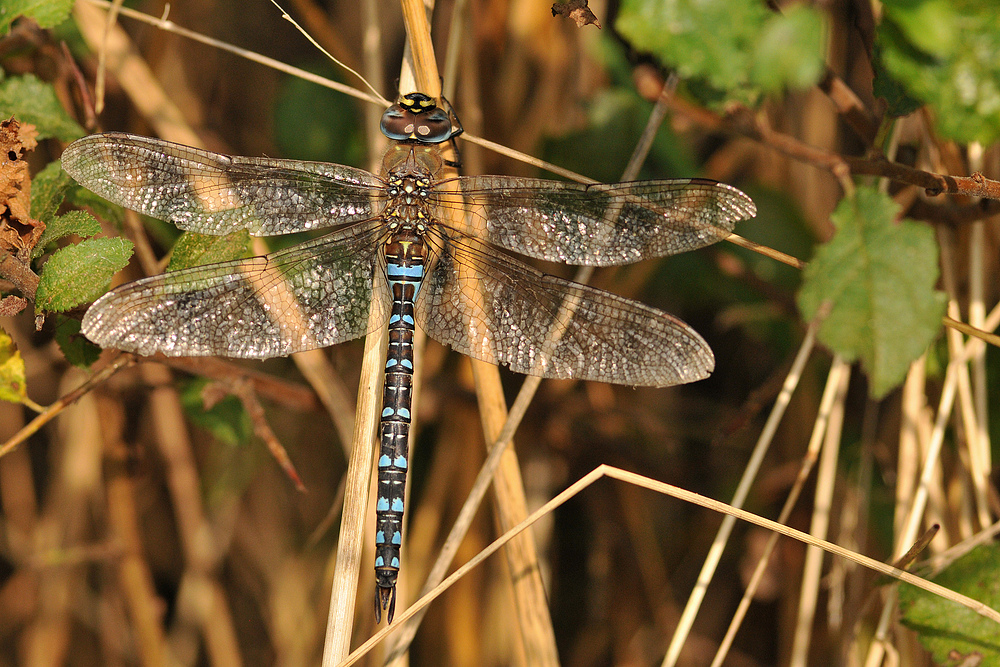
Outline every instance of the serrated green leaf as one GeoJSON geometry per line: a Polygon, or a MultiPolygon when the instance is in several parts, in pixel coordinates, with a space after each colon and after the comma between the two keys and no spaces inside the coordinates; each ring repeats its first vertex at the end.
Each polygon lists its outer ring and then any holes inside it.
{"type": "Polygon", "coordinates": [[[914,97],[931,106],[939,134],[963,143],[975,141],[988,145],[1000,140],[1000,60],[995,56],[1000,50],[1000,15],[993,6],[975,0],[893,0],[883,3],[884,15],[877,37],[886,70],[914,97]],[[933,25],[924,24],[927,14],[934,17],[933,25]]]}
{"type": "Polygon", "coordinates": [[[74,182],[70,176],[62,170],[59,161],[52,161],[32,178],[31,195],[31,215],[36,219],[48,223],[62,203],[68,190],[73,186],[74,182]]]}
{"type": "Polygon", "coordinates": [[[12,338],[4,331],[0,329],[0,400],[17,403],[22,403],[26,397],[26,383],[24,362],[12,338]]]}
{"type": "Polygon", "coordinates": [[[815,8],[795,4],[783,14],[772,16],[764,26],[757,44],[750,74],[753,82],[767,92],[776,92],[788,88],[802,88],[816,84],[824,70],[823,43],[826,30],[824,18],[815,8]]]}
{"type": "Polygon", "coordinates": [[[33,252],[33,258],[41,255],[47,245],[59,239],[73,234],[83,237],[89,237],[101,233],[101,224],[86,211],[70,211],[63,215],[55,217],[48,221],[47,226],[33,252]]]}
{"type": "Polygon", "coordinates": [[[67,361],[73,365],[83,368],[88,368],[97,361],[101,353],[101,348],[87,339],[80,333],[81,325],[79,320],[59,315],[55,330],[55,339],[67,361]]]}
{"type": "Polygon", "coordinates": [[[36,125],[40,139],[55,137],[67,143],[85,135],[82,128],[68,115],[59,102],[52,85],[42,81],[31,74],[7,78],[0,82],[0,117],[6,118],[15,115],[19,120],[36,125]]]}
{"type": "Polygon", "coordinates": [[[13,20],[21,16],[29,17],[35,20],[41,28],[50,28],[62,22],[68,18],[73,5],[73,0],[0,0],[0,36],[7,33],[13,20]]]}
{"type": "Polygon", "coordinates": [[[636,49],[649,52],[677,70],[682,79],[699,79],[736,97],[745,98],[753,94],[748,89],[748,73],[752,63],[751,58],[760,33],[770,14],[764,3],[754,0],[624,0],[615,27],[636,49]]]}
{"type": "Polygon", "coordinates": [[[920,356],[939,331],[946,297],[934,289],[938,274],[938,251],[931,228],[912,221],[893,222],[899,207],[888,196],[870,188],[859,188],[853,198],[842,200],[830,218],[838,228],[836,235],[820,248],[804,272],[804,284],[798,296],[799,306],[806,320],[813,318],[823,302],[830,302],[832,309],[820,328],[819,335],[823,343],[849,360],[861,359],[870,380],[870,392],[875,397],[882,397],[902,380],[911,362],[920,356]]]}
{"type": "MultiPolygon", "coordinates": [[[[995,622],[978,614],[972,610],[910,585],[901,584],[899,588],[899,602],[903,624],[917,632],[918,639],[933,656],[934,662],[939,665],[973,664],[986,666],[1000,664],[1000,629],[995,622]],[[974,663],[965,660],[973,657],[977,658],[974,663]]],[[[1000,546],[992,544],[978,547],[956,561],[932,580],[936,583],[984,603],[994,609],[1000,608],[1000,546]]]]}
{"type": "Polygon", "coordinates": [[[719,99],[711,90],[724,91],[727,97],[750,103],[758,100],[761,92],[811,85],[818,79],[823,67],[823,17],[816,9],[802,6],[793,7],[784,15],[772,13],[760,0],[624,0],[615,28],[637,49],[649,52],[678,71],[682,79],[691,82],[693,91],[708,88],[701,97],[704,102],[718,103],[719,99]]]}
{"type": "Polygon", "coordinates": [[[200,265],[233,260],[246,257],[250,236],[246,230],[240,230],[224,236],[215,236],[189,232],[183,233],[174,246],[167,269],[168,272],[200,265]]]}
{"type": "Polygon", "coordinates": [[[36,297],[36,308],[48,311],[64,311],[95,299],[104,293],[113,275],[126,265],[132,252],[133,245],[130,241],[120,238],[85,239],[78,244],[60,249],[52,255],[43,268],[36,297]]]}

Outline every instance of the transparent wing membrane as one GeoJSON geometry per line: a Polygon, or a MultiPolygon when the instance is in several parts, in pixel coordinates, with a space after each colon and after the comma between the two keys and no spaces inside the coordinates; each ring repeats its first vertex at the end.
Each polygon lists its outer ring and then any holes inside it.
{"type": "Polygon", "coordinates": [[[551,378],[573,378],[629,385],[662,386],[691,382],[708,376],[714,367],[714,356],[706,343],[692,328],[666,313],[607,292],[542,273],[471,238],[434,234],[431,242],[439,255],[423,286],[416,305],[416,321],[432,337],[473,358],[508,367],[517,372],[551,378]]]}
{"type": "Polygon", "coordinates": [[[701,178],[590,185],[503,176],[459,177],[455,193],[432,173],[436,161],[399,153],[382,178],[356,168],[322,163],[228,156],[128,134],[105,134],[78,140],[63,153],[63,166],[77,181],[112,201],[199,233],[224,234],[243,228],[256,235],[282,234],[336,226],[337,232],[271,255],[180,271],[119,287],[95,303],[84,318],[84,334],[101,345],[145,354],[200,355],[264,358],[335,344],[367,333],[370,307],[379,322],[387,317],[390,302],[380,262],[382,246],[400,229],[420,227],[436,256],[417,301],[417,320],[431,336],[470,356],[543,377],[578,378],[623,384],[662,386],[698,380],[711,372],[714,362],[710,349],[696,332],[674,317],[630,300],[544,274],[492,248],[490,244],[539,259],[589,265],[615,265],[692,250],[726,238],[738,221],[756,214],[752,200],[735,188],[701,178]],[[472,227],[470,237],[439,222],[436,214],[461,207],[472,227]],[[421,184],[406,191],[403,183],[421,184]]]}
{"type": "Polygon", "coordinates": [[[222,235],[244,229],[257,236],[278,235],[346,224],[374,217],[372,201],[381,191],[382,181],[365,170],[325,163],[228,156],[155,139],[126,134],[91,135],[73,143],[62,154],[62,167],[78,182],[106,199],[147,215],[170,222],[185,230],[214,235],[222,235]]]}
{"type": "Polygon", "coordinates": [[[169,356],[220,356],[264,359],[337,344],[367,334],[370,320],[377,329],[388,317],[389,303],[381,270],[375,270],[384,231],[378,221],[368,221],[266,256],[196,267],[143,279],[117,288],[100,299],[87,311],[81,328],[84,334],[99,345],[147,355],[159,352],[169,356]],[[373,272],[377,277],[373,295],[373,272]]]}
{"type": "MultiPolygon", "coordinates": [[[[500,176],[476,176],[457,179],[468,205],[476,235],[489,243],[538,259],[580,265],[606,266],[630,263],[646,258],[677,254],[709,245],[728,237],[738,221],[755,216],[755,205],[744,193],[727,185],[703,179],[685,179],[587,185],[556,181],[500,176]]],[[[462,200],[455,195],[443,192],[435,195],[442,205],[455,206],[462,200]]]]}

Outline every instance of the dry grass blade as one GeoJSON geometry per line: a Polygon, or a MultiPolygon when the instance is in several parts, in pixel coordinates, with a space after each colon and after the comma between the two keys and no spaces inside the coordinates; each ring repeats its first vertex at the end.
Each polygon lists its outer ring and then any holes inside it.
{"type": "MultiPolygon", "coordinates": [[[[854,562],[875,572],[897,579],[972,610],[983,617],[1000,624],[1000,612],[978,601],[957,593],[906,571],[870,558],[787,526],[681,488],[611,466],[601,465],[576,482],[530,515],[522,522],[500,537],[445,579],[429,593],[423,596],[398,616],[400,622],[407,621],[481,563],[499,550],[518,534],[602,478],[607,477],[685,501],[767,529],[854,562]]],[[[383,629],[355,650],[339,667],[346,667],[355,664],[384,639],[398,629],[398,624],[383,629]]]]}
{"type": "Polygon", "coordinates": [[[345,491],[343,512],[338,542],[323,656],[323,667],[337,664],[348,654],[353,628],[359,578],[364,550],[365,527],[368,515],[369,490],[374,466],[376,429],[379,417],[379,404],[381,396],[381,381],[387,344],[385,332],[380,329],[366,338],[358,400],[358,410],[345,491]]]}
{"type": "MultiPolygon", "coordinates": [[[[783,384],[781,391],[774,405],[747,464],[731,503],[732,508],[740,508],[745,502],[779,424],[798,385],[802,372],[814,346],[819,322],[813,321],[810,325],[783,384]]],[[[696,584],[682,613],[662,664],[666,667],[671,667],[676,664],[712,580],[735,524],[735,515],[728,515],[724,519],[706,557],[696,584]]]]}
{"type": "MultiPolygon", "coordinates": [[[[818,457],[836,401],[843,399],[840,390],[841,383],[849,376],[850,367],[840,363],[831,367],[807,449],[793,485],[776,520],[780,524],[787,523],[818,457]]],[[[721,667],[727,656],[752,600],[766,572],[770,559],[778,540],[779,535],[775,533],[770,536],[735,612],[726,633],[713,659],[711,667],[721,667]]]]}

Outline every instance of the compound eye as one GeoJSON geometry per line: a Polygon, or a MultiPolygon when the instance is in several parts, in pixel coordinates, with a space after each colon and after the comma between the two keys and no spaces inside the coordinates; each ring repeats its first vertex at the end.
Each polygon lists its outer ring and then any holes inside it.
{"type": "Polygon", "coordinates": [[[399,104],[394,104],[387,109],[383,114],[380,125],[382,131],[384,135],[391,139],[399,141],[404,141],[410,138],[414,131],[415,125],[414,119],[414,114],[399,104]]]}
{"type": "Polygon", "coordinates": [[[452,134],[452,126],[451,119],[439,106],[432,109],[424,112],[417,116],[416,138],[421,142],[431,144],[441,143],[448,140],[452,134]]]}

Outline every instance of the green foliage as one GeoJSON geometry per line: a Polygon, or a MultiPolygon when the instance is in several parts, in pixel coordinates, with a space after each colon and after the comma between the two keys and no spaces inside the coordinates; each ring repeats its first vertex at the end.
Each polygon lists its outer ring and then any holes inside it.
{"type": "Polygon", "coordinates": [[[22,403],[26,397],[25,365],[15,344],[10,336],[4,331],[0,329],[0,400],[17,403],[22,403]]]}
{"type": "Polygon", "coordinates": [[[84,131],[67,113],[61,105],[52,86],[29,73],[22,76],[4,78],[0,83],[0,117],[6,118],[16,114],[18,119],[36,125],[39,139],[55,137],[65,142],[72,141],[85,135],[84,131]]]}
{"type": "MultiPolygon", "coordinates": [[[[901,584],[899,590],[899,602],[904,624],[917,633],[920,641],[933,656],[934,662],[939,665],[958,665],[963,664],[1000,665],[1000,630],[995,622],[980,615],[972,610],[910,585],[901,584]]],[[[991,544],[978,547],[956,561],[932,580],[936,583],[984,603],[994,609],[1000,608],[1000,545],[991,544]]]]}
{"type": "Polygon", "coordinates": [[[823,343],[849,360],[860,359],[869,375],[871,395],[881,398],[902,380],[911,362],[921,355],[938,332],[945,305],[945,296],[934,289],[938,274],[938,251],[931,228],[912,221],[894,222],[899,206],[886,195],[870,188],[859,188],[853,198],[845,198],[830,217],[838,230],[832,240],[822,246],[804,271],[804,283],[797,300],[805,319],[813,319],[824,302],[830,302],[832,309],[820,328],[819,335],[823,343]]]}
{"type": "Polygon", "coordinates": [[[101,232],[100,223],[89,214],[83,211],[75,210],[48,220],[46,228],[33,252],[33,258],[41,255],[47,245],[59,239],[73,234],[83,237],[93,236],[101,232]]]}
{"type": "MultiPolygon", "coordinates": [[[[939,132],[946,137],[961,142],[978,141],[987,145],[1000,139],[1000,60],[996,55],[1000,50],[1000,17],[995,6],[975,0],[887,0],[883,3],[884,15],[878,30],[879,53],[885,69],[912,97],[932,106],[939,132]]],[[[876,92],[880,94],[893,93],[884,81],[876,92]]]]}
{"type": "MultiPolygon", "coordinates": [[[[543,151],[545,159],[600,181],[614,182],[619,180],[630,158],[631,147],[638,141],[645,127],[652,105],[637,96],[631,88],[620,87],[598,93],[588,108],[586,128],[546,142],[543,151]],[[602,160],[594,160],[594,155],[602,155],[602,160]]],[[[697,171],[695,160],[672,132],[658,132],[639,178],[660,178],[671,176],[691,175],[697,171]]]]}
{"type": "Polygon", "coordinates": [[[36,309],[52,311],[63,311],[94,300],[104,292],[114,274],[126,265],[131,254],[133,245],[130,241],[120,238],[98,238],[85,240],[78,244],[63,248],[54,253],[44,266],[36,296],[36,309]]]}
{"type": "Polygon", "coordinates": [[[172,271],[207,264],[232,260],[246,257],[250,236],[246,230],[240,230],[224,236],[215,236],[189,232],[183,233],[174,246],[168,266],[166,271],[172,271]]]}
{"type": "Polygon", "coordinates": [[[209,432],[219,441],[230,446],[236,446],[249,442],[253,435],[253,425],[240,400],[231,394],[223,397],[206,410],[203,393],[209,381],[204,379],[195,379],[185,384],[181,392],[181,401],[186,413],[194,424],[209,432]]]}
{"type": "Polygon", "coordinates": [[[72,187],[74,182],[61,168],[59,161],[53,161],[40,171],[32,178],[31,193],[31,216],[48,224],[61,204],[68,190],[72,187]]]}
{"type": "Polygon", "coordinates": [[[0,35],[6,35],[15,19],[21,16],[32,18],[43,28],[51,28],[66,20],[69,16],[74,0],[0,0],[0,35]]]}
{"type": "Polygon", "coordinates": [[[101,348],[88,340],[80,333],[81,325],[79,320],[57,314],[55,329],[55,339],[68,362],[82,368],[88,368],[99,359],[101,348]]]}
{"type": "Polygon", "coordinates": [[[790,8],[783,14],[772,16],[763,26],[757,43],[750,74],[751,81],[767,92],[779,92],[785,88],[805,88],[815,83],[823,73],[822,47],[825,24],[822,15],[810,7],[798,5],[790,8]]]}
{"type": "Polygon", "coordinates": [[[676,69],[682,78],[704,81],[712,88],[747,103],[755,102],[762,92],[778,91],[786,87],[802,87],[815,83],[823,71],[823,51],[824,17],[812,7],[796,6],[781,14],[771,12],[761,0],[624,0],[616,26],[617,30],[629,40],[635,48],[649,52],[676,69]]]}
{"type": "Polygon", "coordinates": [[[111,224],[120,229],[124,221],[124,209],[120,206],[108,201],[87,189],[79,186],[70,190],[66,198],[66,202],[73,205],[90,209],[98,218],[111,224]]]}
{"type": "Polygon", "coordinates": [[[873,56],[872,65],[874,70],[873,95],[886,101],[888,114],[897,117],[908,115],[922,106],[922,102],[908,94],[905,86],[896,79],[884,66],[880,44],[876,42],[873,48],[873,56]]]}
{"type": "MultiPolygon", "coordinates": [[[[282,153],[294,159],[326,161],[348,164],[361,164],[366,154],[364,138],[361,134],[356,105],[354,101],[334,91],[294,77],[287,77],[283,82],[274,110],[275,123],[274,135],[282,153]]],[[[338,78],[337,73],[327,65],[320,68],[305,68],[334,79],[338,78]]]]}

